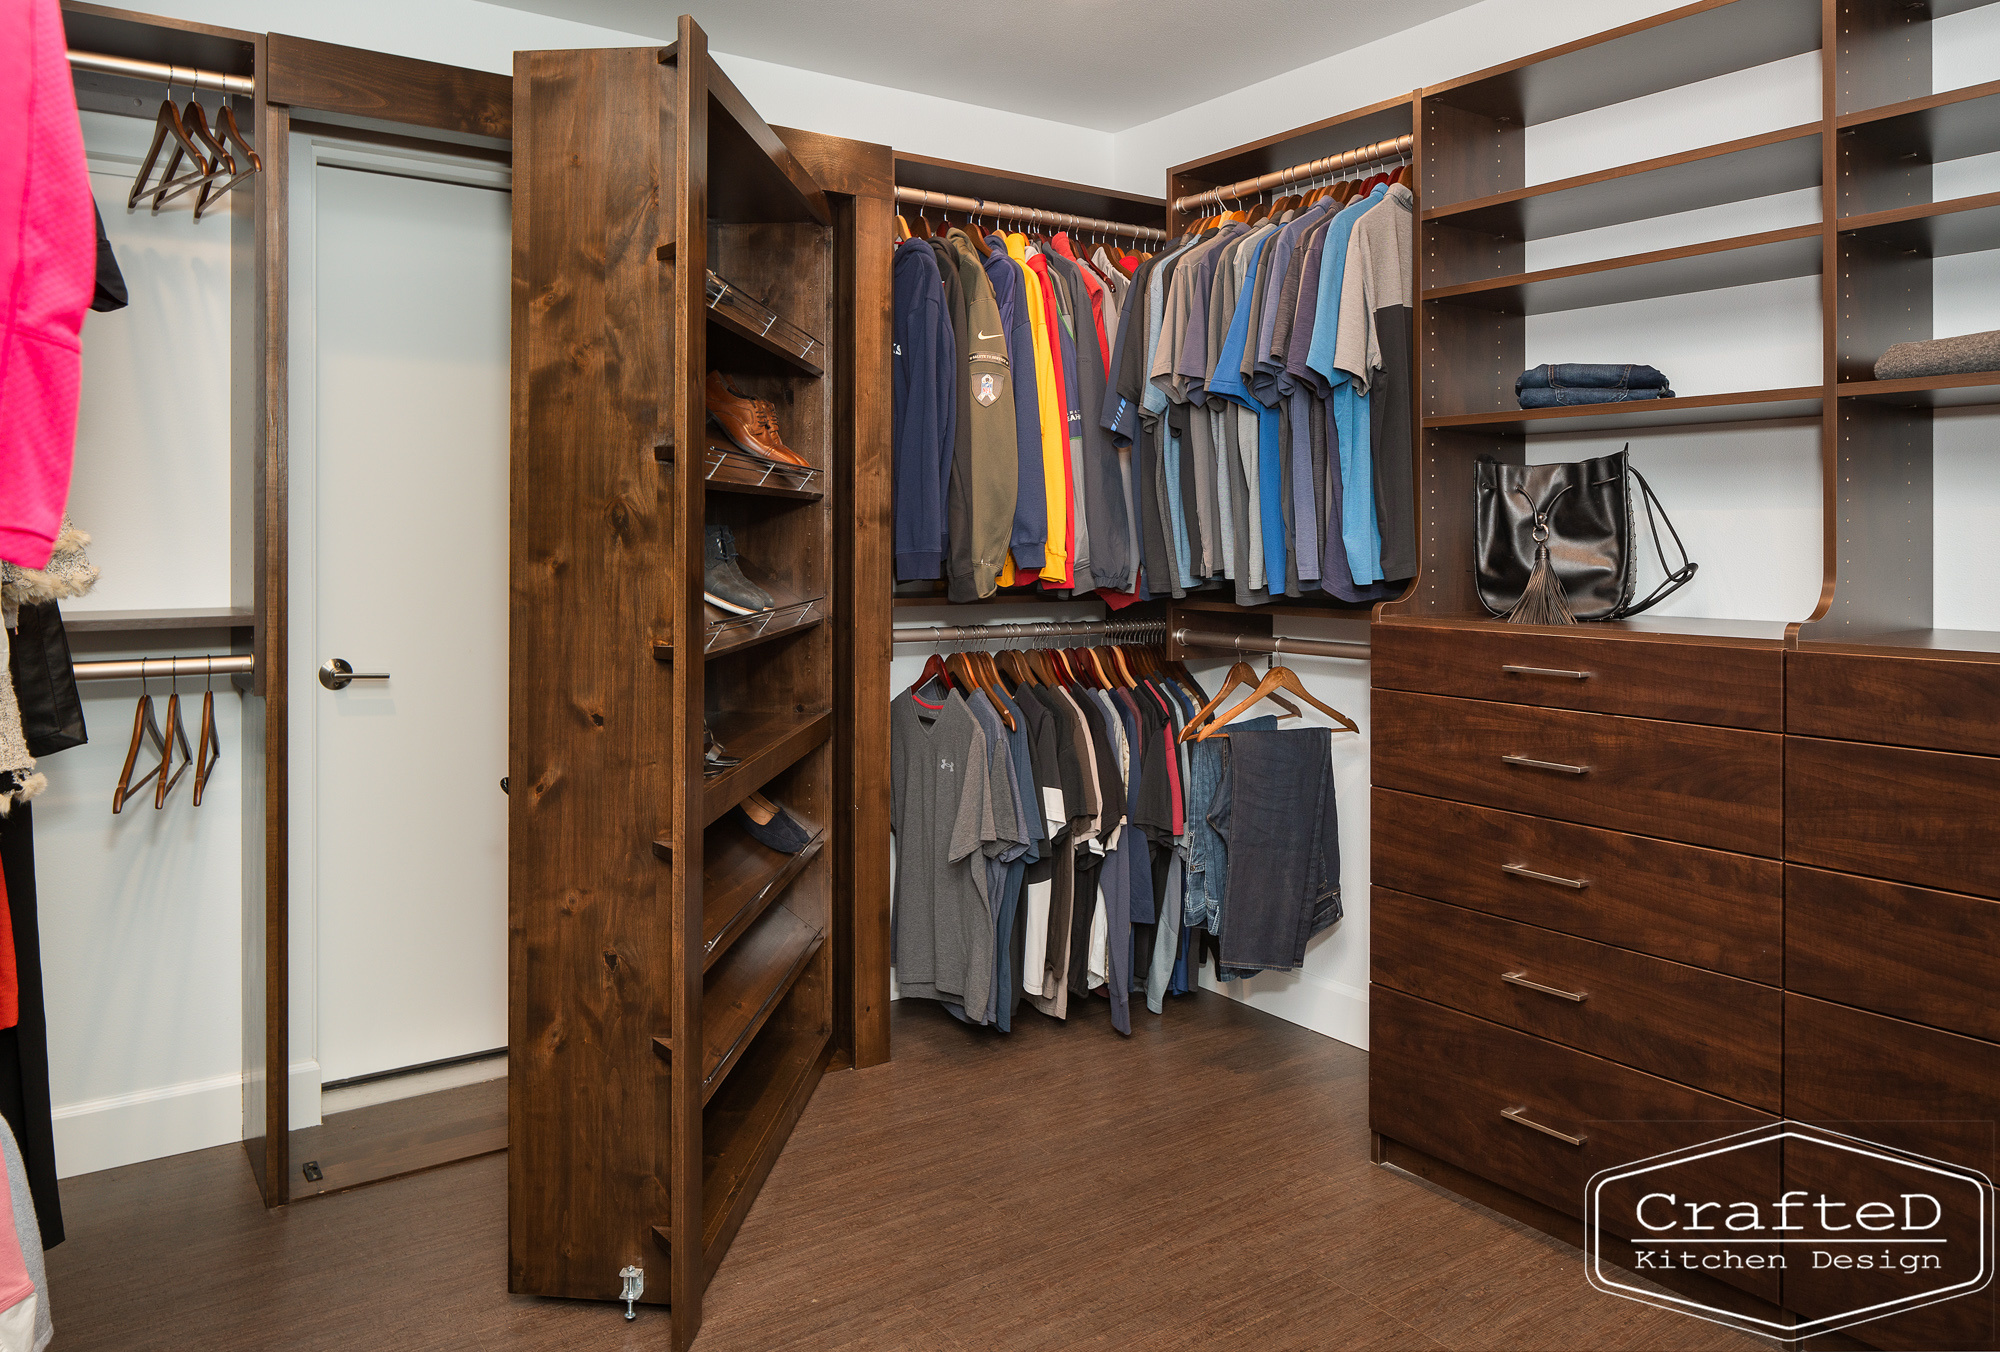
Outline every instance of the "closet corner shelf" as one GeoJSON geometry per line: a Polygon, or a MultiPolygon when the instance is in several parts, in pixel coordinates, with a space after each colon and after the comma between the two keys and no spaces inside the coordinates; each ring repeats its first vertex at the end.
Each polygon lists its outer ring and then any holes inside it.
{"type": "Polygon", "coordinates": [[[725,311],[709,307],[707,314],[709,323],[730,335],[776,358],[804,375],[814,378],[824,377],[823,368],[772,339],[725,311]]]}
{"type": "Polygon", "coordinates": [[[1937,257],[2000,249],[2000,192],[1939,201],[1838,219],[1837,228],[1842,236],[1859,236],[1871,243],[1902,252],[1937,257]]]}
{"type": "Polygon", "coordinates": [[[109,633],[175,629],[239,628],[254,625],[254,611],[243,608],[159,608],[155,609],[80,611],[64,613],[63,620],[65,631],[72,633],[109,633]]]}
{"type": "Polygon", "coordinates": [[[716,965],[750,927],[822,851],[826,838],[824,828],[799,818],[813,837],[799,853],[784,855],[757,842],[745,832],[730,830],[726,839],[704,852],[703,909],[704,971],[716,965]]]}
{"type": "Polygon", "coordinates": [[[1477,198],[1429,208],[1423,212],[1424,222],[1514,239],[1535,240],[1815,186],[1823,180],[1819,123],[1812,123],[1477,198]]]}
{"type": "MultiPolygon", "coordinates": [[[[825,619],[825,598],[820,597],[743,616],[733,616],[725,622],[710,624],[705,628],[703,656],[712,658],[754,647],[812,629],[825,619]]],[[[653,655],[657,661],[671,661],[675,652],[674,640],[670,637],[653,639],[653,655]]]]}
{"type": "Polygon", "coordinates": [[[823,934],[780,905],[766,910],[705,977],[702,1014],[704,1103],[714,1096],[823,942],[823,934]]]}
{"type": "Polygon", "coordinates": [[[832,732],[831,710],[823,708],[802,711],[786,710],[733,711],[708,714],[708,726],[729,755],[740,758],[741,763],[705,781],[702,826],[709,825],[773,777],[825,742],[832,732]]]}
{"type": "Polygon", "coordinates": [[[1507,313],[1540,314],[1742,286],[1821,273],[1821,225],[1813,224],[1644,253],[1424,290],[1421,299],[1507,313]]]}
{"type": "Polygon", "coordinates": [[[1835,122],[1840,135],[1851,134],[1919,157],[1926,163],[1952,160],[2000,150],[2000,81],[1993,81],[1839,116],[1835,122]]]}
{"type": "Polygon", "coordinates": [[[1506,410],[1484,413],[1425,416],[1423,423],[1425,430],[1474,432],[1504,436],[1524,436],[1537,433],[1617,431],[1751,421],[1801,420],[1819,417],[1822,409],[1822,387],[1815,386],[1540,410],[1506,410]]]}
{"type": "Polygon", "coordinates": [[[1842,382],[1835,387],[1838,399],[1852,399],[1898,407],[1973,407],[2000,404],[2000,371],[1899,379],[1842,382]]]}
{"type": "Polygon", "coordinates": [[[819,1079],[829,1035],[828,1029],[769,1028],[753,1042],[738,1066],[706,1106],[703,1116],[702,1236],[704,1273],[712,1275],[819,1079]]]}
{"type": "Polygon", "coordinates": [[[1796,647],[1800,653],[1839,653],[1872,656],[1953,660],[2000,664],[2000,631],[1925,628],[1895,631],[1863,631],[1844,637],[1801,635],[1796,647]]]}

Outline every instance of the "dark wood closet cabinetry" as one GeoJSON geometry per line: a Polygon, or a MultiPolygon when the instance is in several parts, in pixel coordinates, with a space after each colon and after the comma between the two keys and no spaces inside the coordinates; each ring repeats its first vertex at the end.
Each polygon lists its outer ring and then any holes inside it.
{"type": "MultiPolygon", "coordinates": [[[[1955,0],[1711,0],[1419,93],[1418,368],[1423,372],[1417,466],[1421,575],[1374,623],[1372,1110],[1379,1156],[1575,1240],[1592,1171],[1783,1116],[1995,1173],[2000,1105],[2000,1022],[1990,1010],[2000,967],[2000,634],[1934,628],[1932,422],[1937,407],[2000,406],[2000,374],[1874,381],[1871,368],[1892,342],[1932,338],[1933,259],[2000,247],[2000,198],[1933,199],[1932,165],[2000,149],[2000,84],[1932,93],[1934,25],[1975,6],[1955,0]],[[1748,420],[1818,424],[1823,467],[1824,589],[1814,614],[1789,626],[1667,616],[1561,630],[1506,626],[1482,613],[1473,586],[1473,465],[1481,457],[1522,464],[1531,432],[1675,428],[1748,420]],[[1531,315],[1815,274],[1821,278],[1825,372],[1820,385],[1533,413],[1511,407],[1531,315]],[[1825,97],[1818,122],[1553,182],[1526,184],[1525,127],[1818,49],[1825,97]],[[1528,241],[1814,186],[1821,188],[1821,223],[1535,272],[1525,270],[1528,241]]],[[[1843,1331],[1880,1348],[1992,1348],[2000,1341],[1990,1289],[1843,1331]]],[[[1807,1319],[1855,1307],[1851,1281],[1795,1264],[1782,1275],[1738,1274],[1747,1312],[1807,1319]]],[[[1785,1186],[1858,1197],[1887,1185],[1865,1160],[1833,1165],[1788,1151],[1782,1178],[1717,1177],[1732,1196],[1785,1186]]],[[[1716,1282],[1699,1282],[1700,1300],[1731,1299],[1716,1282]]]]}
{"type": "MultiPolygon", "coordinates": [[[[700,1326],[702,1294],[825,1067],[854,1062],[857,1006],[879,1023],[873,980],[854,981],[855,945],[879,926],[856,918],[837,869],[836,731],[852,693],[836,676],[836,629],[845,614],[840,515],[850,509],[857,461],[874,463],[886,423],[886,321],[864,287],[886,294],[886,270],[860,260],[860,237],[886,260],[889,211],[857,207],[855,183],[832,197],[711,61],[702,31],[684,16],[676,43],[661,48],[518,53],[514,83],[514,258],[510,758],[510,1290],[541,1295],[619,1299],[629,1268],[644,1272],[643,1302],[672,1305],[673,1344],[685,1347],[700,1326]],[[774,484],[721,464],[703,393],[710,371],[771,406],[785,442],[816,471],[774,484]],[[729,527],[747,574],[782,602],[815,603],[781,624],[738,626],[704,611],[704,540],[709,526],[729,527]],[[758,844],[730,814],[760,790],[800,819],[812,841],[793,855],[758,844]],[[820,343],[804,354],[709,303],[708,278],[720,277],[820,343]],[[707,736],[735,763],[704,776],[707,736]]],[[[872,176],[887,200],[887,149],[799,134],[830,180],[872,176]]]]}

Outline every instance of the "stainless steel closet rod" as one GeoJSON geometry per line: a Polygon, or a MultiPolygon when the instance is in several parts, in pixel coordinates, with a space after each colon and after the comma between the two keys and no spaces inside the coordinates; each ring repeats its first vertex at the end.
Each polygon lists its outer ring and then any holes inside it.
{"type": "Polygon", "coordinates": [[[120,680],[157,679],[203,679],[211,674],[217,677],[253,674],[255,669],[254,656],[236,655],[155,657],[142,659],[87,661],[72,663],[76,680],[120,680]]]}
{"type": "Polygon", "coordinates": [[[1006,220],[1044,224],[1072,230],[1083,230],[1125,238],[1162,242],[1169,238],[1163,229],[964,197],[899,185],[895,189],[896,201],[1006,220]]]}
{"type": "Polygon", "coordinates": [[[252,77],[210,71],[112,55],[71,50],[67,54],[71,69],[144,80],[169,86],[208,90],[249,96],[255,93],[255,83],[252,77]]]}
{"type": "Polygon", "coordinates": [[[1174,211],[1182,212],[1207,204],[1256,196],[1275,188],[1303,180],[1341,171],[1397,156],[1408,156],[1414,145],[1413,135],[1403,135],[1231,184],[1175,199],[1174,211]]]}
{"type": "Polygon", "coordinates": [[[901,627],[893,630],[893,643],[901,645],[914,645],[1007,640],[1054,640],[1056,645],[1066,642],[1160,641],[1167,637],[1167,624],[1160,620],[1112,621],[994,623],[978,625],[901,627]]]}

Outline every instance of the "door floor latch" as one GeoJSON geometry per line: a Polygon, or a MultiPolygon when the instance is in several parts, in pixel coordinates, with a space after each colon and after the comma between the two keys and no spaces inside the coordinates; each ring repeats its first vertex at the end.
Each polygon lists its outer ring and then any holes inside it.
{"type": "Polygon", "coordinates": [[[631,1264],[620,1270],[619,1275],[623,1282],[623,1289],[619,1298],[626,1303],[625,1317],[628,1321],[636,1319],[636,1313],[632,1304],[644,1293],[644,1270],[631,1264]]]}

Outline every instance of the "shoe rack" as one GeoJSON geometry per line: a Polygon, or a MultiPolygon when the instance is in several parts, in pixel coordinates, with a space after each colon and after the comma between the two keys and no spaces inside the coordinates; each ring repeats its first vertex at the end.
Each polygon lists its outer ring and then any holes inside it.
{"type": "MultiPolygon", "coordinates": [[[[510,765],[510,1291],[671,1304],[674,1346],[685,1348],[700,1325],[702,1294],[825,1068],[853,1062],[853,917],[836,873],[837,519],[852,490],[854,347],[886,369],[886,347],[854,316],[856,196],[828,193],[710,59],[703,32],[686,16],[666,48],[518,53],[515,76],[510,765]],[[711,370],[766,412],[803,467],[746,454],[709,421],[706,388],[711,370]],[[779,602],[771,612],[737,617],[704,605],[704,537],[726,525],[745,575],[779,602]],[[732,809],[757,792],[788,810],[812,836],[796,855],[762,846],[731,820],[732,809]],[[707,735],[723,744],[728,768],[704,774],[707,735]],[[774,337],[788,326],[818,340],[810,349],[774,337]]],[[[837,180],[841,163],[879,148],[793,134],[837,180]]]]}

